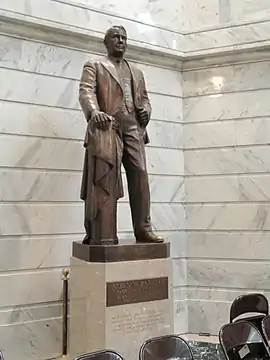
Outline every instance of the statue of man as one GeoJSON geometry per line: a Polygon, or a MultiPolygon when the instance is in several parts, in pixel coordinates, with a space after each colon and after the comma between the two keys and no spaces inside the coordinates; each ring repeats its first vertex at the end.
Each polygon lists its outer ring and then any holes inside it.
{"type": "Polygon", "coordinates": [[[79,89],[79,100],[88,124],[85,139],[85,145],[86,151],[81,193],[81,197],[85,202],[85,223],[86,235],[82,243],[89,244],[118,244],[116,224],[117,220],[117,200],[123,196],[121,173],[121,163],[123,163],[126,172],[134,233],[137,243],[158,243],[163,242],[162,238],[153,233],[150,216],[150,197],[145,154],[145,143],[149,142],[146,127],[150,119],[151,108],[142,72],[124,59],[127,43],[127,32],[122,26],[113,26],[105,33],[104,42],[108,55],[99,61],[93,63],[88,61],[84,66],[79,89]]]}

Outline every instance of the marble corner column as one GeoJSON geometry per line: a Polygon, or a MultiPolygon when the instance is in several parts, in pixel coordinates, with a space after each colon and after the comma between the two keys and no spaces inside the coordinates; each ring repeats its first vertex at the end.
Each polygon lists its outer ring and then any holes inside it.
{"type": "Polygon", "coordinates": [[[106,349],[114,350],[120,353],[124,358],[132,360],[138,359],[139,349],[143,342],[149,338],[173,333],[172,267],[172,261],[170,257],[170,244],[142,244],[98,246],[84,245],[80,243],[73,243],[73,255],[71,259],[70,298],[69,345],[69,355],[71,359],[80,354],[106,349]]]}

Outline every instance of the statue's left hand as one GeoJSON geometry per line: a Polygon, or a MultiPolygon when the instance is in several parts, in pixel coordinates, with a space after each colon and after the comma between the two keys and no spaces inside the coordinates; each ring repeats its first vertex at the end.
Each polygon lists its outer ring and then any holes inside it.
{"type": "Polygon", "coordinates": [[[140,124],[143,126],[147,126],[147,125],[149,121],[149,115],[147,110],[143,108],[139,108],[138,111],[138,115],[140,124]]]}

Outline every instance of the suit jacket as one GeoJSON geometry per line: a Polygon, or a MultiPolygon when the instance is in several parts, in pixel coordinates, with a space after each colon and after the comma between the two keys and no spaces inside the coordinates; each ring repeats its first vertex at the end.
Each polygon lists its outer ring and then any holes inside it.
{"type": "MultiPolygon", "coordinates": [[[[120,168],[120,155],[117,164],[114,163],[115,155],[115,151],[121,154],[123,145],[117,136],[115,137],[111,128],[107,131],[103,131],[94,127],[91,121],[91,114],[96,111],[102,111],[112,116],[118,112],[123,102],[124,93],[114,65],[108,57],[104,57],[102,60],[94,63],[88,61],[84,64],[79,90],[79,100],[86,119],[88,123],[84,143],[87,150],[85,159],[81,191],[81,198],[88,202],[87,212],[89,219],[94,219],[97,213],[106,201],[106,197],[111,195],[109,189],[110,175],[115,165],[119,171],[117,185],[117,190],[115,195],[118,199],[123,196],[123,189],[120,168]],[[95,161],[90,162],[93,156],[95,161]],[[95,168],[93,171],[93,162],[95,168]]],[[[150,119],[151,111],[151,107],[147,92],[143,75],[141,71],[127,62],[130,69],[132,81],[132,90],[135,109],[140,108],[146,109],[150,119]]],[[[144,140],[146,143],[150,142],[145,128],[144,140]]]]}
{"type": "MultiPolygon", "coordinates": [[[[123,102],[123,91],[120,80],[114,65],[108,57],[104,57],[102,60],[94,63],[88,61],[84,66],[83,72],[80,84],[79,96],[79,100],[87,121],[89,120],[93,111],[99,110],[113,116],[120,108],[123,102]]],[[[127,62],[130,69],[132,81],[132,89],[135,108],[143,108],[147,110],[150,119],[151,113],[151,106],[147,92],[143,73],[137,68],[127,62]]],[[[145,143],[149,142],[147,131],[145,131],[145,143]]],[[[88,144],[88,131],[86,131],[85,143],[88,144]]]]}

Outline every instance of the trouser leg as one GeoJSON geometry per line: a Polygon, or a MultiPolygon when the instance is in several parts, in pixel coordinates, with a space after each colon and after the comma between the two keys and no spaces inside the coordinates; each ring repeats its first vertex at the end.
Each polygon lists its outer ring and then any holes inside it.
{"type": "Polygon", "coordinates": [[[142,135],[138,126],[134,125],[125,131],[123,138],[124,142],[123,163],[126,172],[127,178],[129,195],[132,218],[133,225],[135,236],[138,236],[139,234],[151,231],[150,206],[150,195],[148,177],[146,166],[145,147],[142,135]]]}

